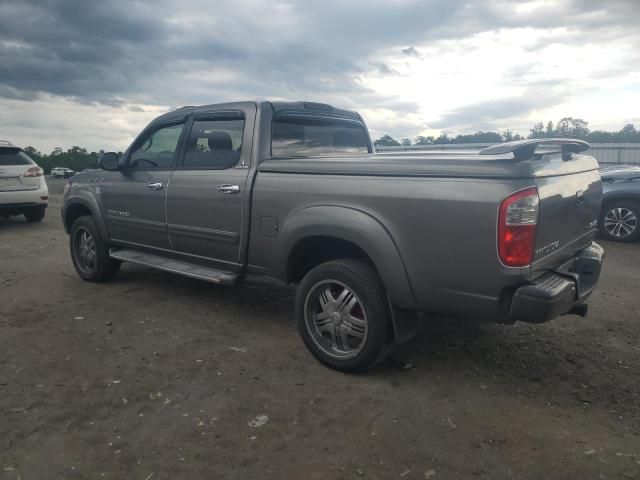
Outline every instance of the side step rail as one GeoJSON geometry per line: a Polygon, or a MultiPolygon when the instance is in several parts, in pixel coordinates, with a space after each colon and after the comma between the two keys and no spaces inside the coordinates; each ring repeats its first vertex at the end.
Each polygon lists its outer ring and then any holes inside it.
{"type": "Polygon", "coordinates": [[[165,271],[214,283],[221,285],[234,285],[238,278],[238,274],[224,271],[209,267],[197,265],[182,261],[167,258],[151,254],[128,249],[115,249],[111,248],[109,252],[110,257],[117,260],[129,262],[154,268],[165,271]]]}

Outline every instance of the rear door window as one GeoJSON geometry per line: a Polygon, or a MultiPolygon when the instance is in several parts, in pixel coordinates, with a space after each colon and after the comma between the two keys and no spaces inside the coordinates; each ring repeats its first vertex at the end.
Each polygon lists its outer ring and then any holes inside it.
{"type": "Polygon", "coordinates": [[[240,118],[234,119],[222,119],[194,120],[188,140],[183,165],[184,169],[205,169],[220,170],[234,167],[239,161],[242,149],[242,142],[244,127],[244,119],[240,118]]]}
{"type": "Polygon", "coordinates": [[[284,116],[274,119],[272,126],[272,156],[277,157],[290,157],[328,155],[354,154],[369,153],[369,148],[368,136],[364,125],[356,121],[337,119],[329,119],[308,117],[284,116]]]}

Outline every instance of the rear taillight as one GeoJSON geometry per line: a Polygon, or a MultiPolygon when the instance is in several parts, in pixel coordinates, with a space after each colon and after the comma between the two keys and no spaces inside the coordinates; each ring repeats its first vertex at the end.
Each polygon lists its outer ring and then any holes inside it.
{"type": "Polygon", "coordinates": [[[537,188],[531,187],[514,193],[502,201],[499,208],[498,225],[498,251],[500,259],[504,265],[511,267],[523,267],[529,265],[532,261],[537,227],[539,208],[539,200],[537,188]]]}
{"type": "Polygon", "coordinates": [[[36,177],[43,176],[43,169],[37,166],[28,169],[24,175],[24,177],[36,177]]]}

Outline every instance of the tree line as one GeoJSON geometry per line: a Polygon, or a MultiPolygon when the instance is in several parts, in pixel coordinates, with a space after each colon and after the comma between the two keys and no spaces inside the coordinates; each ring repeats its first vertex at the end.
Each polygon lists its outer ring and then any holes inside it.
{"type": "Polygon", "coordinates": [[[61,147],[57,147],[49,154],[42,153],[32,146],[29,146],[23,149],[45,172],[45,174],[49,174],[54,167],[64,167],[69,168],[75,171],[81,171],[85,169],[94,169],[98,168],[98,158],[104,153],[103,149],[97,152],[90,152],[86,149],[78,146],[73,146],[65,151],[61,147]]]}
{"type": "MultiPolygon", "coordinates": [[[[588,127],[588,122],[579,118],[565,117],[554,125],[552,121],[545,123],[540,122],[531,127],[529,135],[525,138],[562,137],[578,138],[593,143],[640,143],[640,131],[636,129],[634,125],[630,124],[625,125],[621,130],[612,132],[599,130],[591,131],[588,127]]],[[[385,135],[373,142],[375,146],[400,146],[423,145],[483,143],[499,143],[524,139],[525,137],[507,130],[503,132],[487,131],[479,131],[473,134],[459,135],[451,137],[444,133],[437,137],[429,136],[417,136],[413,141],[409,138],[395,139],[389,135],[385,135]]]]}

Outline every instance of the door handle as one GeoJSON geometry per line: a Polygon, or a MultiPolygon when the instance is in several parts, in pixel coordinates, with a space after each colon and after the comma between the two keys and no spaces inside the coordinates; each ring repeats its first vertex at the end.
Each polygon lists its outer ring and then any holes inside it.
{"type": "Polygon", "coordinates": [[[160,190],[163,188],[163,184],[159,182],[156,183],[152,182],[146,184],[147,188],[149,188],[155,190],[160,190]]]}
{"type": "Polygon", "coordinates": [[[225,184],[221,184],[218,188],[221,193],[226,194],[236,194],[240,192],[240,187],[237,185],[225,184]]]}

